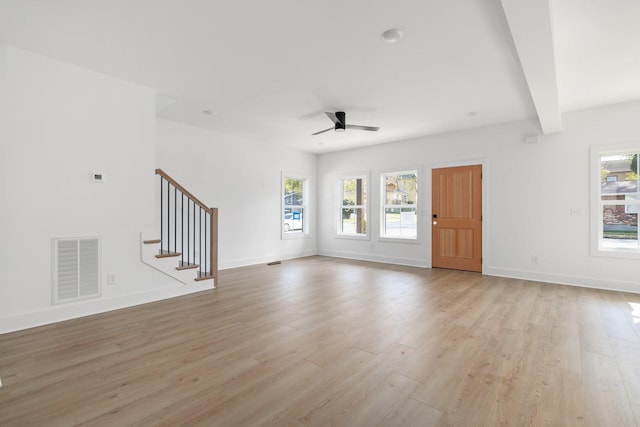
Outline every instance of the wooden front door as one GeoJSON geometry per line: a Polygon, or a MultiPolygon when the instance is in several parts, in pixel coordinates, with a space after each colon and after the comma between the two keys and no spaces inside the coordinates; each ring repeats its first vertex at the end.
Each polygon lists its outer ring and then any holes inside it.
{"type": "Polygon", "coordinates": [[[482,272],[482,165],[467,166],[433,169],[432,178],[432,266],[435,267],[469,271],[482,272]]]}

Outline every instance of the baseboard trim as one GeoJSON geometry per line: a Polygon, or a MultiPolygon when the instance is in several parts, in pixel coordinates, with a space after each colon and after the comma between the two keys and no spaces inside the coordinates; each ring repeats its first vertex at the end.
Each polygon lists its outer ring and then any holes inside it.
{"type": "MultiPolygon", "coordinates": [[[[54,306],[41,310],[14,315],[0,319],[0,334],[7,333],[86,316],[134,306],[212,289],[214,284],[210,281],[204,281],[187,286],[181,284],[147,291],[107,298],[105,297],[54,306]]],[[[555,284],[640,294],[640,284],[629,281],[606,280],[592,277],[565,275],[495,267],[486,267],[484,273],[493,276],[555,284]]],[[[319,250],[285,255],[235,260],[226,262],[222,269],[241,267],[270,262],[276,260],[284,260],[316,255],[416,267],[428,268],[427,262],[422,259],[407,259],[350,252],[319,250]]]]}
{"type": "Polygon", "coordinates": [[[317,250],[305,250],[305,251],[293,253],[268,256],[262,257],[238,259],[234,260],[228,260],[220,261],[219,269],[222,270],[234,268],[251,266],[261,264],[265,264],[269,262],[280,260],[286,260],[318,255],[317,250]]]}
{"type": "Polygon", "coordinates": [[[213,282],[209,280],[186,286],[182,284],[153,290],[112,297],[105,297],[53,306],[41,310],[18,314],[0,319],[0,334],[22,330],[58,322],[120,309],[203,291],[213,289],[213,282]]]}
{"type": "Polygon", "coordinates": [[[423,259],[414,259],[400,258],[385,256],[366,254],[352,252],[319,250],[318,255],[341,258],[382,263],[416,267],[428,268],[427,261],[423,259]]]}
{"type": "Polygon", "coordinates": [[[494,267],[487,267],[485,274],[494,276],[518,279],[534,281],[555,284],[581,287],[632,293],[640,293],[640,284],[633,282],[610,280],[601,279],[592,277],[566,275],[536,272],[524,270],[509,269],[494,267]]]}

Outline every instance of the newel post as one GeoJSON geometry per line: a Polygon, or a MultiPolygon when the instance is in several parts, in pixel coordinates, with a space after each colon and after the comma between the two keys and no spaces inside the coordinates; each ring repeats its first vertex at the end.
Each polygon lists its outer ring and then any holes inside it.
{"type": "Polygon", "coordinates": [[[210,220],[210,273],[214,280],[214,286],[217,287],[218,285],[218,208],[210,208],[211,211],[210,220]]]}

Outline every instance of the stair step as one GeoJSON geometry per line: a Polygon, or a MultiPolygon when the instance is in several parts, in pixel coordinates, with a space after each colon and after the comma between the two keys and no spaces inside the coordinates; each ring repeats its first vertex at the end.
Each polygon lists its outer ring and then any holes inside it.
{"type": "Polygon", "coordinates": [[[214,275],[213,277],[210,272],[198,272],[198,277],[197,277],[193,280],[197,281],[201,281],[205,280],[214,279],[214,275]]]}
{"type": "Polygon", "coordinates": [[[177,257],[181,255],[181,253],[179,252],[172,252],[164,250],[160,250],[160,252],[154,256],[157,258],[177,257]]]}
{"type": "Polygon", "coordinates": [[[143,243],[146,244],[156,244],[161,243],[161,239],[151,239],[149,240],[144,240],[143,243]]]}
{"type": "Polygon", "coordinates": [[[181,270],[194,269],[199,267],[199,264],[191,264],[187,262],[180,261],[178,267],[176,267],[176,270],[181,270]]]}

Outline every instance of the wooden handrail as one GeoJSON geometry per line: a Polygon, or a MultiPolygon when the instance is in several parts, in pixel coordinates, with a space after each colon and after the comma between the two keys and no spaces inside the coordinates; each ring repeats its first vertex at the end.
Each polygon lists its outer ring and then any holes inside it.
{"type": "MultiPolygon", "coordinates": [[[[209,214],[209,271],[204,272],[206,276],[196,278],[196,280],[200,280],[213,279],[216,287],[218,283],[218,208],[211,208],[207,206],[161,169],[155,169],[156,175],[159,175],[189,199],[199,206],[205,212],[209,214]]],[[[195,214],[195,206],[194,208],[194,216],[195,214]]],[[[194,255],[194,263],[195,261],[195,253],[194,255]]],[[[195,224],[194,231],[195,233],[195,224]]]]}
{"type": "Polygon", "coordinates": [[[208,207],[191,193],[178,183],[171,177],[165,172],[161,169],[156,169],[155,172],[156,174],[161,176],[169,182],[180,191],[197,204],[204,210],[208,213],[212,215],[212,208],[208,207]]]}

